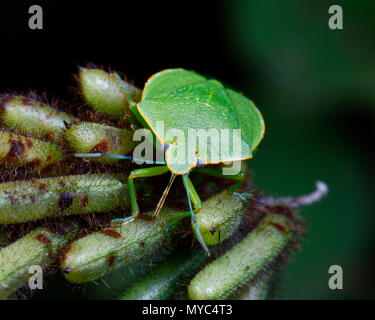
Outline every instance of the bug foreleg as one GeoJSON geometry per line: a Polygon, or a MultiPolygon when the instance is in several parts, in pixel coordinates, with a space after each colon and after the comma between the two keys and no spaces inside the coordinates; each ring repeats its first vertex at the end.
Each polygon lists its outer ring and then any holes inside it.
{"type": "Polygon", "coordinates": [[[128,184],[130,197],[132,214],[133,216],[137,216],[139,213],[139,208],[137,200],[134,179],[139,178],[143,178],[156,176],[161,175],[168,172],[169,170],[167,166],[161,166],[157,167],[145,168],[138,169],[131,171],[131,172],[128,179],[128,184]]]}

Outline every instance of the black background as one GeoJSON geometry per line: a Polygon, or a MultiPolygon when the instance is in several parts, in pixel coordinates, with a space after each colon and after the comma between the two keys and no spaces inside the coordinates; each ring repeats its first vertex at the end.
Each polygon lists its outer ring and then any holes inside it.
{"type": "Polygon", "coordinates": [[[127,77],[141,87],[146,79],[152,74],[165,68],[178,67],[198,70],[236,86],[241,83],[241,70],[230,55],[228,45],[224,40],[225,26],[221,17],[225,14],[223,4],[219,1],[160,2],[106,1],[95,2],[91,1],[18,1],[13,4],[2,4],[2,15],[0,31],[2,63],[0,85],[1,91],[13,90],[26,92],[31,88],[39,93],[44,92],[61,97],[68,96],[67,87],[74,85],[71,75],[77,71],[77,66],[92,63],[124,72],[127,77]],[[28,10],[31,4],[42,5],[44,17],[43,30],[30,30],[28,26],[29,15],[28,10]],[[231,74],[236,74],[236,79],[230,79],[231,74]]]}

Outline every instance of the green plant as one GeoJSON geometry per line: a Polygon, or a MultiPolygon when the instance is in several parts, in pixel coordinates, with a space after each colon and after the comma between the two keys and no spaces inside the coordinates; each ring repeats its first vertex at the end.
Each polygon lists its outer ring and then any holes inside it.
{"type": "MultiPolygon", "coordinates": [[[[131,179],[125,184],[132,173],[128,159],[137,160],[127,154],[136,147],[131,137],[137,127],[145,127],[144,117],[135,117],[128,112],[140,98],[140,90],[121,79],[119,75],[94,68],[80,69],[79,84],[81,95],[88,106],[80,106],[78,110],[71,107],[64,111],[58,110],[32,96],[2,95],[0,102],[1,111],[0,152],[2,179],[0,186],[0,222],[1,226],[0,259],[0,298],[10,298],[27,280],[27,266],[35,263],[52,272],[60,269],[68,281],[75,283],[86,283],[120,271],[126,279],[130,269],[137,269],[131,281],[122,281],[122,298],[140,297],[167,298],[182,297],[213,299],[235,297],[266,297],[277,273],[295,247],[303,230],[303,223],[298,213],[298,207],[320,200],[327,191],[325,185],[320,183],[316,192],[300,198],[278,198],[266,197],[252,185],[248,171],[239,177],[233,175],[224,180],[218,179],[217,175],[206,177],[193,174],[173,191],[175,197],[167,200],[166,206],[156,218],[150,214],[136,214],[127,219],[130,206],[134,210],[135,188],[131,179]],[[201,209],[193,220],[193,232],[184,217],[192,216],[191,204],[186,208],[184,186],[187,193],[201,209]],[[194,241],[194,234],[204,246],[210,246],[211,257],[204,256],[194,241]],[[181,282],[188,284],[192,278],[188,290],[183,290],[177,284],[181,282]],[[118,155],[114,157],[88,157],[89,154],[118,155]],[[239,185],[238,181],[246,183],[239,188],[242,193],[232,194],[239,185]],[[227,269],[225,264],[227,259],[232,260],[233,268],[227,269]],[[207,295],[208,286],[214,286],[213,295],[207,295]],[[88,159],[73,157],[76,153],[86,155],[88,159]],[[247,252],[254,252],[248,260],[241,259],[248,256],[247,252]],[[160,282],[165,283],[167,290],[161,289],[160,282]],[[153,292],[145,292],[152,284],[153,292]],[[17,257],[17,263],[12,263],[12,257],[17,257]],[[198,198],[200,192],[203,202],[198,198]],[[52,268],[58,264],[61,268],[52,268]]],[[[138,184],[138,199],[143,209],[153,210],[160,195],[157,186],[164,181],[163,176],[138,184]]],[[[230,90],[233,99],[244,107],[237,113],[244,113],[245,104],[253,108],[247,100],[230,90]]],[[[141,177],[149,176],[150,167],[137,170],[141,177]]],[[[166,193],[158,207],[162,208],[166,193]]],[[[153,136],[149,141],[157,143],[153,136]]]]}

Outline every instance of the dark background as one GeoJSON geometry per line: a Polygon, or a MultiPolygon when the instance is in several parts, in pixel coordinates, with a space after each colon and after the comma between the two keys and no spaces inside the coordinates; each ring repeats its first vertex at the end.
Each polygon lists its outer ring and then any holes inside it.
{"type": "Polygon", "coordinates": [[[0,26],[0,92],[27,92],[32,89],[40,93],[47,92],[50,98],[57,97],[69,101],[71,93],[68,88],[74,85],[73,77],[78,65],[93,63],[123,72],[140,87],[150,75],[165,68],[180,67],[194,70],[221,80],[252,98],[265,117],[267,132],[256,156],[249,164],[254,170],[254,182],[267,192],[278,195],[296,195],[311,192],[317,179],[326,181],[331,191],[326,200],[302,211],[309,225],[309,231],[303,244],[303,249],[285,272],[283,297],[287,299],[342,299],[374,298],[375,238],[374,228],[375,216],[373,200],[374,188],[375,60],[375,2],[370,0],[357,1],[343,0],[330,1],[286,0],[253,0],[148,2],[112,1],[32,1],[2,2],[0,26]],[[333,31],[328,28],[328,7],[333,4],[342,5],[344,12],[344,30],[333,31]],[[344,290],[334,291],[328,289],[328,267],[335,264],[342,265],[344,272],[344,290]],[[44,11],[44,30],[28,30],[28,7],[33,4],[40,4],[44,11]]]}

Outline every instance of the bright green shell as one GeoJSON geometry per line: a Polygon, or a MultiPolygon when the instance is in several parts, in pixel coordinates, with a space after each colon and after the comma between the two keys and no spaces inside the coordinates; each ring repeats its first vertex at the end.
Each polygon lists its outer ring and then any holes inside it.
{"type": "Polygon", "coordinates": [[[206,78],[194,72],[181,69],[168,69],[154,75],[146,82],[141,101],[137,106],[141,115],[161,143],[170,145],[166,153],[166,161],[171,172],[182,175],[197,165],[198,158],[201,163],[207,164],[247,159],[252,157],[252,152],[257,146],[263,137],[265,128],[263,119],[261,114],[252,102],[243,95],[225,87],[218,81],[206,78]],[[238,139],[234,136],[235,129],[240,129],[238,139]],[[205,139],[208,135],[211,138],[205,139]]]}

